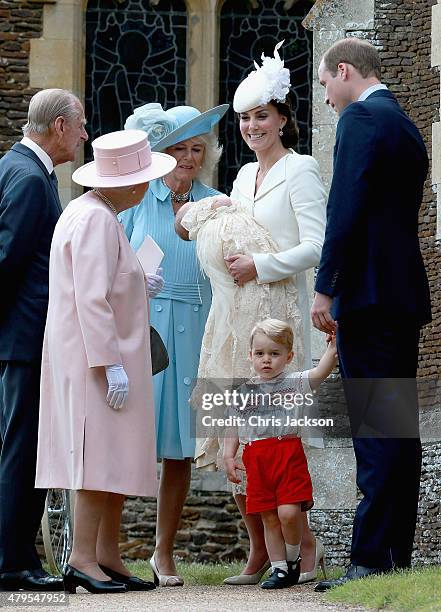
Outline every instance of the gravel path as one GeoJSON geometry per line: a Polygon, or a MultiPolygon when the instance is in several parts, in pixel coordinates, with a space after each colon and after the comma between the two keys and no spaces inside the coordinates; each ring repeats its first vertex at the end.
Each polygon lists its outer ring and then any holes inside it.
{"type": "Polygon", "coordinates": [[[343,610],[365,611],[366,608],[324,603],[323,595],[313,592],[313,584],[275,591],[266,591],[254,586],[191,586],[179,588],[158,588],[152,592],[144,592],[109,595],[92,595],[78,588],[78,594],[70,596],[69,606],[55,606],[1,607],[1,610],[21,611],[37,610],[41,612],[82,612],[90,609],[94,612],[145,612],[149,610],[155,611],[184,612],[261,612],[267,612],[273,610],[282,611],[320,612],[324,611],[335,612],[343,610]]]}

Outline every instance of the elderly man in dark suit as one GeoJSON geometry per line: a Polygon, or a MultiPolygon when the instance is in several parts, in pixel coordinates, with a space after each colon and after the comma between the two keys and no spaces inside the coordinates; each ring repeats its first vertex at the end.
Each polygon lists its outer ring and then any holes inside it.
{"type": "Polygon", "coordinates": [[[418,217],[428,165],[426,149],[418,130],[401,108],[393,94],[380,81],[380,61],[376,49],[369,43],[353,37],[335,43],[324,56],[319,68],[320,83],[325,87],[325,102],[339,113],[334,154],[334,171],[328,204],[326,236],[315,287],[316,295],[311,312],[314,326],[327,334],[337,331],[337,344],[357,464],[357,484],[364,497],[356,509],[352,540],[351,563],[344,578],[319,582],[315,590],[323,591],[337,584],[368,575],[410,566],[417,512],[421,463],[421,443],[419,437],[416,380],[420,328],[431,320],[429,287],[418,240],[418,217]]]}
{"type": "Polygon", "coordinates": [[[27,122],[23,129],[24,138],[0,159],[0,285],[2,289],[2,299],[0,303],[0,428],[2,445],[0,459],[0,590],[63,590],[62,580],[49,575],[43,570],[35,548],[35,540],[43,512],[46,491],[34,489],[38,425],[41,352],[48,300],[48,278],[50,245],[55,225],[62,211],[58,193],[54,167],[68,161],[73,161],[80,146],[88,138],[85,128],[84,110],[79,100],[70,92],[59,89],[41,90],[31,99],[27,122]]]}

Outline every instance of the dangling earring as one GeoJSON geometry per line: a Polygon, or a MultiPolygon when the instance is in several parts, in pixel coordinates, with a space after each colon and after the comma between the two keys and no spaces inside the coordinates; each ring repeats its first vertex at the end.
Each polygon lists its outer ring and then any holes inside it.
{"type": "Polygon", "coordinates": [[[134,195],[136,194],[136,188],[134,188],[131,193],[134,195]]]}
{"type": "Polygon", "coordinates": [[[279,130],[279,136],[282,137],[283,135],[283,130],[281,127],[279,130]]]}

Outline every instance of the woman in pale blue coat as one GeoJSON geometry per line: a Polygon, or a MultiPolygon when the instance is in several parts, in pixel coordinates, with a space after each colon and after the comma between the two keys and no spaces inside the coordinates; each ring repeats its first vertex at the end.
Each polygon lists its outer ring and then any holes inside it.
{"type": "MultiPolygon", "coordinates": [[[[148,135],[153,151],[164,151],[176,158],[177,165],[174,171],[163,179],[151,181],[144,199],[138,206],[123,213],[121,220],[131,244],[136,252],[148,233],[165,253],[161,266],[164,283],[162,288],[150,302],[150,321],[160,334],[167,347],[170,363],[168,368],[154,377],[154,395],[156,416],[157,454],[162,460],[162,466],[158,500],[156,540],[155,552],[150,561],[156,583],[165,586],[179,586],[183,584],[182,578],[177,576],[173,556],[173,546],[183,506],[190,485],[191,460],[194,456],[195,440],[191,436],[190,410],[188,402],[192,381],[197,375],[201,342],[211,302],[211,291],[208,278],[203,276],[198,263],[194,242],[182,241],[174,231],[175,214],[187,201],[196,201],[219,192],[201,182],[209,179],[220,157],[221,149],[211,131],[226,111],[229,105],[223,105],[202,113],[190,106],[182,106],[164,111],[159,104],[154,103],[138,108],[126,121],[125,129],[143,129],[148,135]]],[[[160,280],[153,275],[153,282],[160,280]]]]}

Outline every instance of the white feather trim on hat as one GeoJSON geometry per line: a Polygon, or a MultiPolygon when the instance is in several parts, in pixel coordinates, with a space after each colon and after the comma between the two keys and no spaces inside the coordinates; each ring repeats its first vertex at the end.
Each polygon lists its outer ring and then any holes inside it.
{"type": "Polygon", "coordinates": [[[258,106],[266,104],[271,100],[275,100],[281,102],[285,101],[290,88],[290,74],[288,69],[284,67],[284,62],[280,57],[278,50],[282,45],[284,41],[283,40],[276,45],[274,52],[274,57],[265,56],[262,52],[262,67],[255,62],[254,63],[256,70],[250,73],[239,85],[235,93],[233,104],[234,112],[246,112],[258,106]]]}

